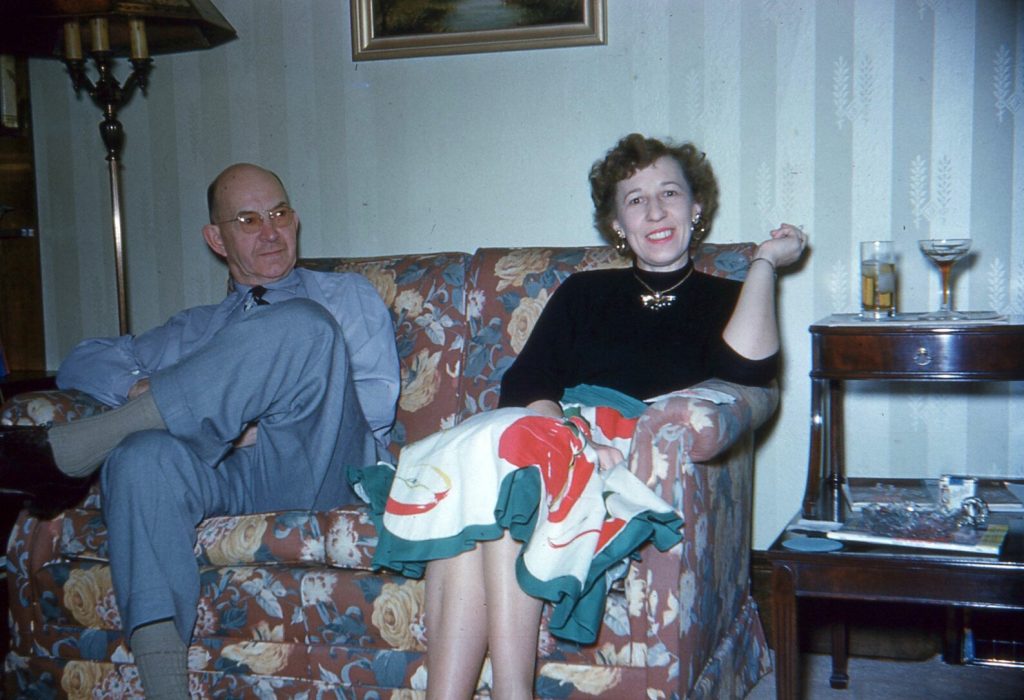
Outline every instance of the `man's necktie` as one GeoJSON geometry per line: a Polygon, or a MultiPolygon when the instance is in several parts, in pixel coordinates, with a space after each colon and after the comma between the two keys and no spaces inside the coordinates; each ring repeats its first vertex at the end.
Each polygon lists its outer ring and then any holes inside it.
{"type": "Polygon", "coordinates": [[[267,305],[270,303],[262,297],[268,290],[260,284],[251,288],[249,292],[249,297],[246,301],[243,307],[245,311],[248,311],[255,306],[267,305]]]}

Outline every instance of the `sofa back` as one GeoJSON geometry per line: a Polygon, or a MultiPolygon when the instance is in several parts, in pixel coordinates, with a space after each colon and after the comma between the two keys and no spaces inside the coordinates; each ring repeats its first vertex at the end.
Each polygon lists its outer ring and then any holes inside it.
{"type": "MultiPolygon", "coordinates": [[[[501,377],[519,353],[544,305],[564,279],[578,271],[628,266],[631,262],[606,245],[589,247],[481,248],[475,254],[457,253],[412,254],[366,258],[305,258],[298,264],[311,270],[362,273],[375,287],[392,314],[401,366],[402,388],[392,440],[392,452],[396,457],[401,447],[497,405],[501,377]]],[[[707,273],[742,280],[756,248],[753,243],[703,244],[694,258],[697,269],[707,273]]]]}
{"type": "MultiPolygon", "coordinates": [[[[474,254],[467,283],[467,317],[468,331],[460,392],[462,399],[459,418],[463,419],[482,411],[493,409],[497,404],[502,376],[521,350],[547,300],[568,276],[578,271],[629,266],[632,262],[608,246],[594,247],[548,248],[481,248],[474,254]]],[[[757,246],[753,243],[703,244],[693,258],[698,271],[737,280],[743,280],[757,246]]]]}

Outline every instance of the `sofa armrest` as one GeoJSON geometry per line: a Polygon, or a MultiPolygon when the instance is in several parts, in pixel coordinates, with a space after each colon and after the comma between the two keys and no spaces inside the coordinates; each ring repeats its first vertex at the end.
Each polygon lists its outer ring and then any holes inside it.
{"type": "Polygon", "coordinates": [[[778,403],[779,392],[775,384],[768,387],[750,387],[715,379],[711,379],[665,397],[651,405],[637,423],[630,456],[630,468],[642,481],[671,503],[670,493],[660,493],[659,483],[668,476],[667,465],[676,460],[665,455],[665,449],[680,454],[684,463],[699,463],[711,461],[731,448],[743,436],[759,427],[772,415],[778,403]]]}
{"type": "Polygon", "coordinates": [[[24,426],[43,425],[50,423],[64,423],[93,415],[109,409],[105,404],[78,390],[47,390],[41,391],[27,392],[13,396],[0,407],[0,425],[20,425],[24,426]]]}
{"type": "MultiPolygon", "coordinates": [[[[660,663],[675,664],[681,696],[686,697],[723,643],[749,604],[749,562],[753,491],[753,432],[775,411],[779,393],[776,385],[759,389],[711,379],[653,403],[637,423],[630,456],[631,469],[662,498],[678,510],[684,518],[683,541],[664,555],[647,549],[640,563],[630,568],[626,588],[628,609],[639,618],[632,634],[635,642],[651,648],[650,634],[678,615],[678,626],[673,626],[674,634],[657,633],[660,663]]],[[[652,664],[649,650],[646,664],[652,664]]]]}

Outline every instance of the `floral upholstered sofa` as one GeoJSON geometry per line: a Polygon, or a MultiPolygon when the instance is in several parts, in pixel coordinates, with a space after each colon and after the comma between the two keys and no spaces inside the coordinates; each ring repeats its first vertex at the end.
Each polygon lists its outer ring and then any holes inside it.
{"type": "MultiPolygon", "coordinates": [[[[685,516],[685,540],[665,554],[648,547],[608,597],[600,638],[586,647],[554,638],[542,627],[535,693],[539,698],[740,698],[769,668],[767,645],[749,589],[753,432],[776,409],[777,389],[751,389],[711,380],[704,395],[674,396],[654,403],[637,423],[630,466],[685,516]]],[[[376,533],[365,508],[355,506],[324,513],[291,511],[206,520],[197,530],[196,554],[202,565],[201,598],[188,660],[193,697],[409,699],[423,696],[429,630],[424,629],[423,583],[371,568],[376,533]]],[[[471,255],[462,253],[409,255],[370,259],[308,259],[301,264],[315,269],[358,271],[372,281],[392,311],[402,365],[402,391],[394,436],[395,449],[496,405],[501,375],[521,348],[541,308],[559,283],[574,271],[627,264],[613,250],[596,248],[482,249],[471,255]]],[[[12,648],[5,659],[6,697],[142,697],[134,662],[122,636],[107,559],[107,538],[95,487],[81,505],[46,521],[22,512],[8,542],[7,563],[12,648]]],[[[2,407],[3,423],[34,424],[72,420],[103,409],[81,393],[55,391],[18,395],[2,407]]],[[[704,245],[697,259],[698,268],[738,279],[746,275],[752,244],[704,245]]],[[[477,694],[489,696],[490,666],[485,664],[477,694]]]]}

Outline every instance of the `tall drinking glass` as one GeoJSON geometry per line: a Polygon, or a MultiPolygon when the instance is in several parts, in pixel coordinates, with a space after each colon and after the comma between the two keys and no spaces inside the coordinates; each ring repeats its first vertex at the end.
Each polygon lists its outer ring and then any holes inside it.
{"type": "Polygon", "coordinates": [[[953,266],[969,252],[971,244],[971,239],[927,239],[918,241],[920,249],[939,269],[941,275],[942,293],[940,308],[935,312],[923,314],[920,318],[924,320],[954,320],[965,319],[969,316],[953,310],[950,279],[953,266]]]}
{"type": "Polygon", "coordinates": [[[860,244],[860,261],[862,318],[874,320],[894,317],[896,307],[896,259],[892,241],[865,241],[860,244]]]}

